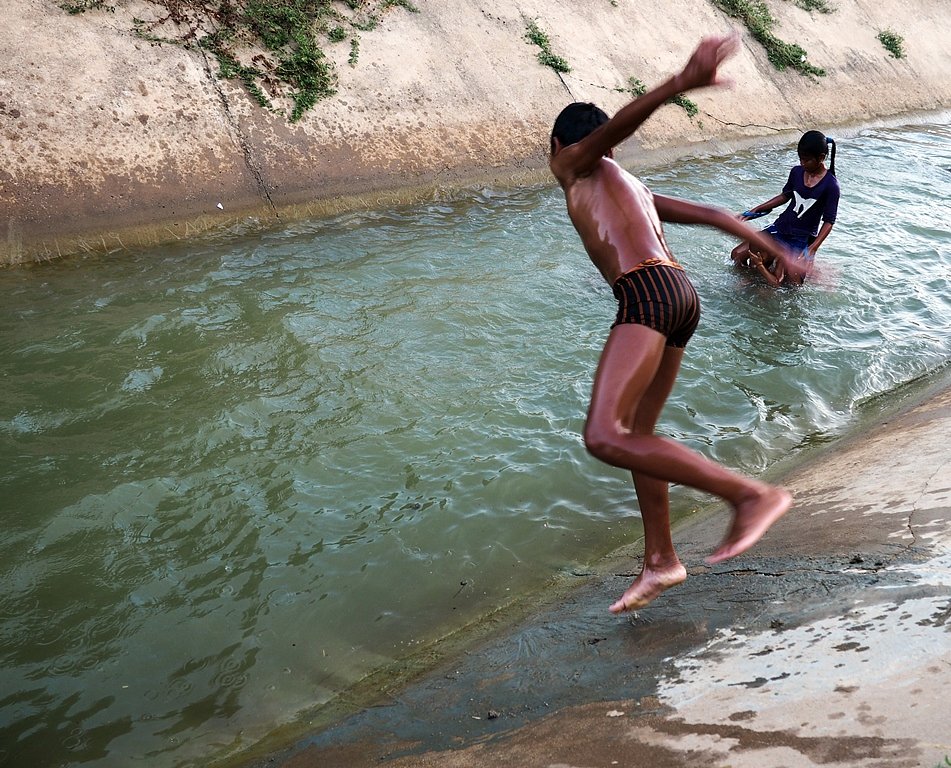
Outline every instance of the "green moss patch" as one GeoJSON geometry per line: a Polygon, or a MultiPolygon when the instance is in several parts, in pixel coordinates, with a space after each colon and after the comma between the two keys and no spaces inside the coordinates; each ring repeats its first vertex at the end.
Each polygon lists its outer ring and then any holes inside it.
{"type": "Polygon", "coordinates": [[[828,14],[834,12],[835,9],[823,0],[794,0],[795,4],[799,7],[811,12],[815,11],[828,14]]]}
{"type": "MultiPolygon", "coordinates": [[[[697,104],[683,94],[679,94],[669,99],[664,103],[677,105],[683,109],[692,120],[699,112],[699,108],[697,104]]],[[[633,77],[629,77],[627,86],[615,89],[619,92],[630,94],[634,98],[638,98],[647,92],[647,87],[640,79],[633,77]]]]}
{"type": "Polygon", "coordinates": [[[884,30],[878,33],[877,38],[893,58],[899,59],[904,58],[905,54],[904,49],[904,39],[897,33],[890,30],[884,30]]]}
{"type": "Polygon", "coordinates": [[[111,12],[115,12],[115,6],[109,4],[104,0],[68,0],[59,4],[61,8],[71,14],[77,14],[82,13],[88,10],[105,10],[111,12]]]}
{"type": "Polygon", "coordinates": [[[779,70],[790,68],[804,75],[814,77],[825,76],[825,70],[808,63],[806,51],[797,44],[784,42],[774,35],[772,30],[775,25],[775,20],[765,3],[760,0],[713,0],[713,4],[732,17],[742,21],[752,35],[766,50],[768,60],[779,70]]]}
{"type": "Polygon", "coordinates": [[[567,73],[571,71],[571,67],[565,59],[557,55],[552,51],[551,42],[547,34],[533,21],[527,21],[525,39],[540,48],[537,58],[542,65],[550,68],[559,73],[567,73]]]}
{"type": "MultiPolygon", "coordinates": [[[[291,103],[289,117],[292,122],[298,120],[319,101],[335,94],[338,88],[337,70],[325,51],[329,45],[349,45],[349,65],[355,66],[358,59],[360,33],[375,29],[384,13],[395,8],[417,13],[416,7],[407,0],[244,0],[147,0],[156,10],[153,20],[133,19],[135,35],[154,44],[171,44],[201,48],[217,60],[219,77],[239,81],[261,106],[274,110],[274,99],[287,98],[291,103]]],[[[109,8],[103,0],[69,0],[61,6],[70,13],[109,8]]]]}

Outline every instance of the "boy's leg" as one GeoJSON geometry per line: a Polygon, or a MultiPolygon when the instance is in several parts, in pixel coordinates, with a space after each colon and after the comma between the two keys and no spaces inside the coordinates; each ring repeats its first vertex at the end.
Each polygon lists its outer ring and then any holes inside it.
{"type": "Polygon", "coordinates": [[[792,497],[786,491],[740,475],[667,438],[652,434],[639,434],[626,425],[644,397],[660,368],[665,348],[665,336],[651,329],[638,324],[622,324],[612,328],[598,365],[584,437],[586,446],[593,455],[609,464],[660,480],[679,483],[703,490],[729,501],[735,510],[733,525],[725,540],[711,557],[709,562],[717,562],[738,555],[753,545],[790,506],[792,497]]]}
{"type": "Polygon", "coordinates": [[[640,403],[658,372],[664,354],[666,339],[662,334],[646,326],[637,324],[619,324],[612,329],[601,356],[595,377],[584,437],[586,446],[593,455],[609,464],[662,480],[684,484],[706,491],[739,504],[752,490],[752,481],[721,466],[671,439],[653,434],[640,434],[632,430],[629,414],[636,414],[640,403]]]}
{"type": "MultiPolygon", "coordinates": [[[[667,589],[684,581],[687,574],[675,551],[671,536],[669,510],[669,483],[632,471],[633,480],[644,529],[644,559],[641,572],[618,601],[609,607],[614,614],[637,609],[646,605],[667,589]]],[[[629,427],[640,434],[652,434],[665,403],[672,389],[679,371],[684,349],[666,346],[664,350],[660,365],[652,381],[637,407],[636,413],[631,414],[629,427]]]]}

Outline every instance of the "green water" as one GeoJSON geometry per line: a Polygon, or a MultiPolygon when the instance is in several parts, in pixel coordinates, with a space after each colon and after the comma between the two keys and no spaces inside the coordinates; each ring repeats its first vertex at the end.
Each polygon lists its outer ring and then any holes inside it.
{"type": "MultiPolygon", "coordinates": [[[[587,457],[579,438],[594,365],[614,313],[612,294],[583,255],[554,186],[513,191],[481,189],[397,210],[358,212],[260,234],[235,233],[178,246],[0,271],[0,492],[0,655],[0,766],[201,766],[253,744],[378,669],[564,573],[576,570],[637,535],[636,505],[626,476],[587,457]]],[[[862,403],[940,368],[951,358],[951,125],[934,124],[840,136],[837,169],[843,193],[839,222],[818,257],[827,277],[798,291],[774,291],[736,274],[726,265],[732,242],[715,231],[669,226],[667,239],[697,284],[705,311],[662,423],[662,430],[732,467],[754,473],[849,430],[862,403]]],[[[642,174],[656,190],[741,210],[778,193],[795,158],[794,146],[781,146],[642,174]]],[[[704,499],[675,488],[674,503],[681,512],[704,499]]]]}

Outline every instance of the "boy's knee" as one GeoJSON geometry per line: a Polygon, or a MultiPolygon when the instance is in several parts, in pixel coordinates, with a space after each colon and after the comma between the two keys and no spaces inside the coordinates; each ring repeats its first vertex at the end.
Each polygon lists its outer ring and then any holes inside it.
{"type": "Polygon", "coordinates": [[[602,427],[596,424],[588,423],[584,429],[583,439],[586,450],[593,456],[607,463],[612,463],[618,451],[618,442],[616,432],[602,427]]]}

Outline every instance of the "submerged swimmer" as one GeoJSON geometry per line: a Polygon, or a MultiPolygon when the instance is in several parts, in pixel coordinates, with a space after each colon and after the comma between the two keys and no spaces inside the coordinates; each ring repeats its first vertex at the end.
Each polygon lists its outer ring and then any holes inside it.
{"type": "Polygon", "coordinates": [[[593,104],[573,103],[558,115],[552,132],[550,168],[565,193],[567,211],[591,260],[612,288],[620,306],[597,367],[583,439],[589,452],[606,463],[631,471],[645,531],[645,552],[642,572],[610,609],[615,614],[643,607],[669,588],[684,581],[687,574],[674,549],[670,530],[668,484],[674,482],[700,489],[725,499],[733,508],[730,532],[707,561],[714,564],[736,556],[753,546],[791,506],[791,495],[785,490],[738,474],[653,431],[678,373],[685,347],[700,319],[699,299],[682,266],[676,262],[665,241],[661,221],[714,226],[772,255],[793,274],[798,268],[789,250],[721,209],[656,195],[613,160],[613,148],[631,135],[654,111],[672,97],[691,89],[721,84],[716,72],[720,63],[738,49],[736,36],[703,39],[681,72],[622,108],[611,118],[593,104]]]}

